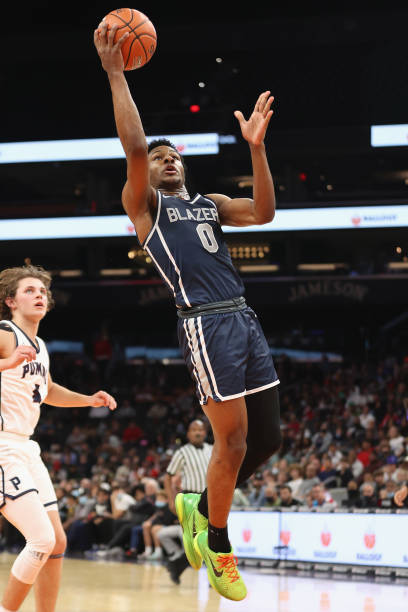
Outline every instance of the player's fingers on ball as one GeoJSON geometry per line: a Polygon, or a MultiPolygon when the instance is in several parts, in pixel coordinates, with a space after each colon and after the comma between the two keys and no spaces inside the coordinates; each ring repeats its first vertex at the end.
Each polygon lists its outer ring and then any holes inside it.
{"type": "Polygon", "coordinates": [[[109,46],[113,46],[116,33],[119,26],[116,24],[115,24],[109,29],[108,36],[108,42],[109,46]]]}
{"type": "Polygon", "coordinates": [[[118,40],[115,45],[115,47],[122,47],[122,46],[126,40],[129,36],[129,32],[125,32],[118,40]]]}

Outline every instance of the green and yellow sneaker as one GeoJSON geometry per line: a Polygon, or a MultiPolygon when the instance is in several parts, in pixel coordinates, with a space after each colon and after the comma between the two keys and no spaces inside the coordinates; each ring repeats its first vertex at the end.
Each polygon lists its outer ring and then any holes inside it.
{"type": "Polygon", "coordinates": [[[202,558],[200,554],[194,547],[194,540],[195,536],[208,527],[208,521],[197,509],[198,503],[200,498],[200,494],[186,494],[178,493],[175,499],[175,505],[178,518],[183,530],[183,541],[185,553],[190,564],[194,569],[199,570],[202,564],[202,558]]]}
{"type": "Polygon", "coordinates": [[[203,531],[194,538],[194,547],[197,553],[200,554],[206,565],[209,581],[211,585],[219,594],[228,599],[232,600],[239,601],[245,598],[247,594],[247,590],[243,581],[237,568],[237,560],[233,553],[217,553],[212,551],[208,546],[208,531],[203,531]]]}

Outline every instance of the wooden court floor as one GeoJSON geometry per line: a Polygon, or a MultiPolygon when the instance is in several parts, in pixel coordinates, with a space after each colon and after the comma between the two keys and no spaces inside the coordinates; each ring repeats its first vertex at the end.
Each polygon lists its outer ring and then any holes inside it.
{"type": "MultiPolygon", "coordinates": [[[[63,581],[56,612],[212,612],[216,611],[257,612],[348,612],[405,612],[408,608],[408,585],[349,579],[345,581],[326,577],[295,576],[266,570],[243,570],[242,574],[248,587],[248,597],[242,602],[227,601],[209,588],[205,568],[197,572],[189,568],[182,575],[180,585],[175,585],[170,581],[166,569],[158,563],[121,563],[113,561],[96,561],[65,559],[63,581]]],[[[15,557],[3,552],[0,556],[0,585],[4,586],[11,565],[15,557]]],[[[21,612],[35,612],[34,599],[30,594],[21,608],[21,612]]]]}

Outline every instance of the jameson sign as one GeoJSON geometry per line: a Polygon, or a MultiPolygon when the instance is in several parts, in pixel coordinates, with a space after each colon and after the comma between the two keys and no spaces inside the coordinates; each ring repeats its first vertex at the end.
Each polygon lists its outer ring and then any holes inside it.
{"type": "MultiPolygon", "coordinates": [[[[351,277],[300,278],[294,277],[278,278],[264,277],[252,278],[244,277],[245,295],[248,304],[254,307],[258,305],[276,305],[305,306],[309,304],[340,304],[354,306],[372,304],[397,304],[408,305],[407,278],[402,276],[384,276],[378,277],[351,277]]],[[[97,308],[107,306],[121,310],[124,304],[140,308],[161,307],[169,308],[173,303],[173,298],[161,279],[156,278],[148,280],[118,280],[56,282],[54,291],[59,307],[97,308]]]]}
{"type": "Polygon", "coordinates": [[[311,280],[290,285],[288,289],[288,302],[294,303],[306,300],[326,297],[341,298],[352,301],[359,302],[363,302],[369,291],[369,287],[367,285],[350,281],[332,280],[325,279],[323,280],[311,280]]]}

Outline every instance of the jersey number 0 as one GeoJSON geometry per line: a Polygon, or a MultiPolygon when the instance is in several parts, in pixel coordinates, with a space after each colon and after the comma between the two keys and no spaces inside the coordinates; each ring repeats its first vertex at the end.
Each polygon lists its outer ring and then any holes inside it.
{"type": "Polygon", "coordinates": [[[213,229],[211,225],[207,223],[201,223],[196,226],[196,230],[199,236],[201,242],[203,246],[208,252],[213,253],[218,252],[219,246],[216,240],[213,229]]]}

